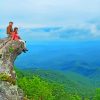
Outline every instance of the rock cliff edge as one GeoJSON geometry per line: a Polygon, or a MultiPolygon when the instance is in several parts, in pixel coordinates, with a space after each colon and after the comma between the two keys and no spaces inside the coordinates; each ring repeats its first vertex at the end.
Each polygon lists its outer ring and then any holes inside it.
{"type": "Polygon", "coordinates": [[[16,73],[14,69],[14,62],[18,55],[19,55],[24,51],[22,50],[26,47],[24,47],[24,43],[19,41],[12,41],[8,38],[4,38],[6,39],[0,39],[0,100],[24,100],[24,96],[23,91],[19,88],[18,87],[16,83],[16,73]]]}

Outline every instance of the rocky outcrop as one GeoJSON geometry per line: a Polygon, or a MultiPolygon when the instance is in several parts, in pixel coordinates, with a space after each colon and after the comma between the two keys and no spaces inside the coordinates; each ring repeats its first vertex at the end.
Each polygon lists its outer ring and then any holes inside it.
{"type": "Polygon", "coordinates": [[[4,81],[0,81],[0,100],[24,100],[24,95],[22,90],[17,87],[17,85],[14,85],[8,82],[4,81]]]}
{"type": "Polygon", "coordinates": [[[9,38],[4,38],[6,39],[1,39],[0,42],[0,100],[24,100],[23,90],[22,92],[21,88],[20,90],[16,84],[16,74],[14,70],[14,62],[18,55],[19,55],[24,51],[22,50],[26,47],[24,47],[24,43],[19,41],[13,41],[9,38]]]}

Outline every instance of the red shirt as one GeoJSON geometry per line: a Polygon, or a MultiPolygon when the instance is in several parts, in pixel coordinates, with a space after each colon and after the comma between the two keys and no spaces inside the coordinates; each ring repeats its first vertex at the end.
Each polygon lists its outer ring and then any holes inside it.
{"type": "Polygon", "coordinates": [[[15,40],[19,40],[20,38],[18,34],[19,33],[12,32],[12,39],[15,40]]]}

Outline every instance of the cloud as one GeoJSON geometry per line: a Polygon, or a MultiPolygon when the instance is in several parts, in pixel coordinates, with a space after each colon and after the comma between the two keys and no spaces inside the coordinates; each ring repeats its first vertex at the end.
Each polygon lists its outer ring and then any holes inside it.
{"type": "Polygon", "coordinates": [[[59,38],[72,39],[93,39],[100,38],[100,29],[96,28],[99,26],[95,24],[91,24],[87,23],[86,24],[77,26],[75,28],[75,26],[71,28],[65,28],[61,30],[58,32],[55,33],[58,34],[59,38]]]}
{"type": "Polygon", "coordinates": [[[83,24],[79,25],[81,24],[75,26],[74,24],[74,26],[60,27],[49,27],[35,28],[25,29],[21,29],[21,31],[19,32],[22,38],[23,37],[25,39],[31,38],[30,39],[30,41],[33,40],[31,41],[36,40],[53,40],[51,39],[57,40],[55,39],[60,40],[86,40],[90,39],[91,40],[96,39],[100,39],[100,29],[96,28],[99,26],[95,24],[85,23],[83,24]]]}
{"type": "Polygon", "coordinates": [[[0,26],[9,22],[9,20],[13,20],[16,23],[25,26],[43,25],[47,26],[61,26],[59,25],[66,26],[68,24],[73,23],[71,24],[76,24],[80,22],[81,23],[88,20],[95,18],[100,17],[100,12],[99,14],[100,5],[99,7],[100,1],[100,0],[81,0],[1,0],[0,3],[0,20],[1,24],[0,26]]]}

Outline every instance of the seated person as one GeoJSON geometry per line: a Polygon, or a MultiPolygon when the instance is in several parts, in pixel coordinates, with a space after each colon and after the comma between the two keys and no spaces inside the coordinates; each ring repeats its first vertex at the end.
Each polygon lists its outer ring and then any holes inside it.
{"type": "MultiPolygon", "coordinates": [[[[18,34],[18,28],[16,27],[15,26],[14,30],[11,35],[11,40],[19,41],[24,43],[24,46],[26,42],[27,41],[22,40],[18,34]]],[[[28,51],[26,48],[22,51],[25,53],[27,52],[25,51],[28,51]]],[[[25,47],[26,47],[27,46],[25,46],[25,47]]]]}
{"type": "Polygon", "coordinates": [[[13,32],[13,27],[12,29],[13,23],[14,22],[9,22],[9,24],[7,28],[7,33],[8,37],[11,37],[11,33],[13,32]]]}

